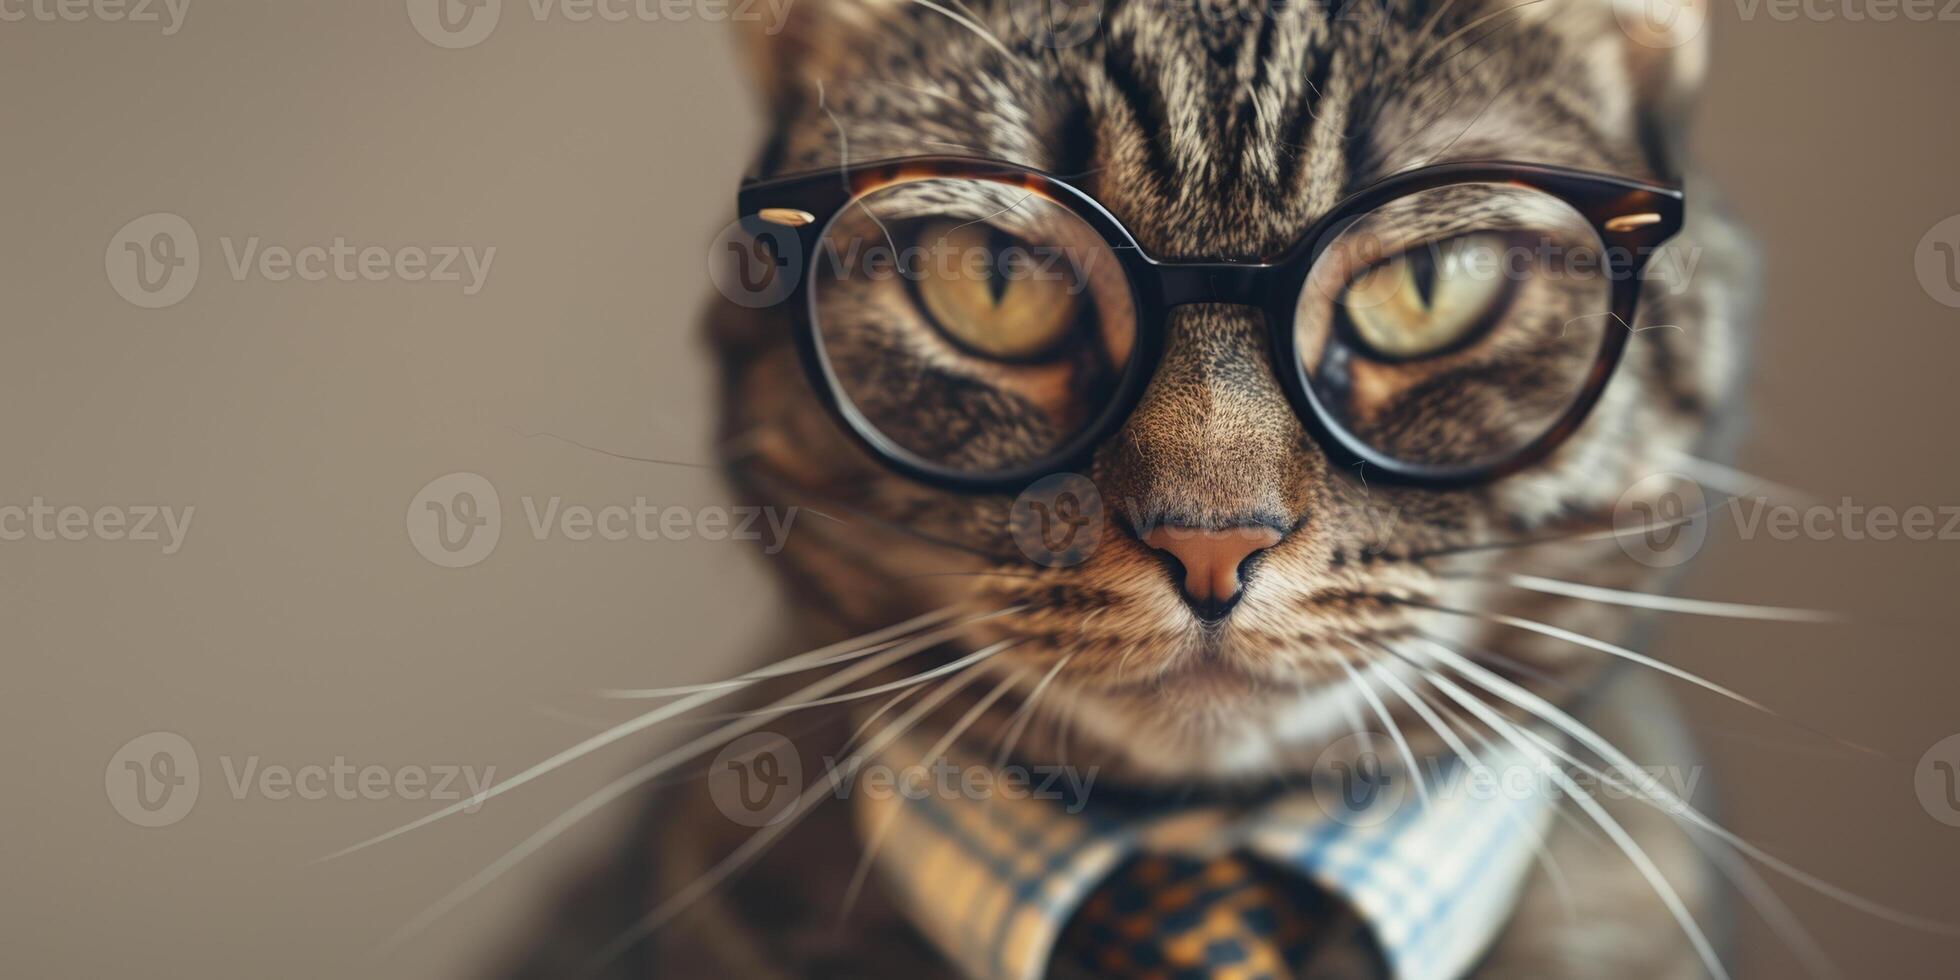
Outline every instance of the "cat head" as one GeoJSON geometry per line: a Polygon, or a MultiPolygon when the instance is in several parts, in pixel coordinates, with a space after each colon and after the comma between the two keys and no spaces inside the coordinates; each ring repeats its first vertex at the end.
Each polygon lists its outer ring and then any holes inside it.
{"type": "MultiPolygon", "coordinates": [[[[1613,609],[1516,589],[1513,571],[1643,589],[1655,573],[1603,535],[1629,488],[1700,447],[1730,399],[1748,267],[1735,232],[1711,212],[1695,186],[1687,225],[1650,267],[1636,322],[1592,326],[1632,332],[1625,356],[1584,424],[1542,461],[1495,480],[1444,489],[1371,481],[1366,467],[1340,466],[1288,401],[1260,310],[1232,304],[1181,305],[1167,315],[1160,358],[1130,412],[1086,453],[1070,486],[1102,505],[1062,561],[1027,542],[1028,520],[1056,501],[1012,492],[959,493],[900,475],[873,458],[822,406],[799,361],[789,309],[717,306],[712,329],[725,370],[725,424],[735,481],[766,502],[808,504],[833,519],[808,522],[778,562],[806,616],[861,631],[947,607],[975,617],[968,644],[1005,641],[986,669],[1034,684],[1053,673],[1041,705],[1069,715],[1072,746],[1139,780],[1250,777],[1306,759],[1378,701],[1366,678],[1419,682],[1439,643],[1553,695],[1576,689],[1603,659],[1596,651],[1498,623],[1498,615],[1602,635],[1622,627],[1613,609]]],[[[1158,260],[1250,261],[1283,253],[1341,201],[1398,174],[1452,161],[1511,160],[1661,181],[1679,178],[1681,133],[1705,57],[1696,7],[1669,19],[1607,0],[1278,3],[843,0],[797,5],[782,31],[747,38],[772,122],[764,175],[819,171],[870,160],[954,154],[1068,175],[1158,260]]],[[[1091,329],[1068,354],[1050,354],[1069,321],[1051,310],[1124,303],[1075,253],[1070,293],[993,294],[976,302],[1026,307],[1009,330],[960,329],[971,295],[902,284],[819,296],[834,372],[895,442],[942,461],[1011,460],[1070,420],[1135,338],[1091,329]]],[[[1374,428],[1435,448],[1474,446],[1492,436],[1488,408],[1462,400],[1460,378],[1442,377],[1424,398],[1350,371],[1345,394],[1386,404],[1374,428]]],[[[979,200],[972,221],[911,224],[862,205],[834,225],[900,247],[920,234],[981,249],[1017,231],[979,200]]],[[[1489,196],[1441,194],[1382,222],[1475,231],[1489,196]]],[[[1499,315],[1517,329],[1570,325],[1558,290],[1507,300],[1499,315]]],[[[1479,382],[1515,406],[1549,398],[1547,372],[1518,371],[1479,382]]],[[[1398,282],[1434,301],[1438,271],[1381,273],[1390,305],[1398,282]]]]}

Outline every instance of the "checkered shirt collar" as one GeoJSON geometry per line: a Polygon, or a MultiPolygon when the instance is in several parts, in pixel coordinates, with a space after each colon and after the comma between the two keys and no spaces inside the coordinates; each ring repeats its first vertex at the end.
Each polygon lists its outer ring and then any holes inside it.
{"type": "MultiPolygon", "coordinates": [[[[1143,809],[1090,798],[1062,799],[1040,791],[1046,774],[1030,771],[1014,784],[992,782],[978,793],[963,779],[937,781],[918,767],[926,747],[905,738],[874,760],[901,777],[878,793],[861,783],[851,798],[859,834],[875,851],[876,867],[916,926],[965,976],[978,980],[1032,980],[1045,974],[1058,937],[1077,910],[1126,858],[1145,852],[1204,857],[1240,850],[1308,878],[1352,907],[1370,930],[1396,980],[1436,980],[1463,976],[1476,964],[1509,918],[1556,807],[1542,780],[1476,779],[1460,764],[1430,775],[1426,803],[1389,769],[1359,783],[1327,780],[1242,809],[1211,805],[1143,809]],[[908,767],[918,776],[908,785],[903,777],[908,767]]],[[[1522,754],[1483,757],[1488,774],[1535,772],[1522,754]]]]}

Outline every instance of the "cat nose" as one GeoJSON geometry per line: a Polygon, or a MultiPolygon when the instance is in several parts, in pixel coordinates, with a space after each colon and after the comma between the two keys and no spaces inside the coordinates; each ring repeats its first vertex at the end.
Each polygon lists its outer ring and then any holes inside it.
{"type": "Polygon", "coordinates": [[[1241,592],[1241,569],[1252,556],[1277,544],[1282,536],[1278,530],[1263,526],[1245,526],[1217,529],[1164,525],[1147,532],[1143,539],[1145,545],[1170,555],[1183,569],[1182,596],[1200,618],[1208,623],[1221,621],[1237,602],[1241,592]]]}

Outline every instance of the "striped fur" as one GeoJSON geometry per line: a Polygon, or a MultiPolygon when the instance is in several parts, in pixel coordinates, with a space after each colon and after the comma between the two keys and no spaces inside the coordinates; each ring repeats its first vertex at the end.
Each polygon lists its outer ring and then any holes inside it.
{"type": "MultiPolygon", "coordinates": [[[[783,311],[715,307],[710,330],[724,369],[725,434],[739,453],[730,478],[759,502],[814,504],[843,520],[804,526],[778,563],[806,647],[956,603],[980,611],[1022,606],[973,637],[1025,641],[993,662],[1039,674],[1067,659],[1020,747],[1024,757],[1102,766],[1104,778],[1177,788],[1249,785],[1309,766],[1361,703],[1338,663],[1372,662],[1419,630],[1502,655],[1506,673],[1557,701],[1591,685],[1603,658],[1570,644],[1419,609],[1416,603],[1519,616],[1612,640],[1630,628],[1620,611],[1438,575],[1519,571],[1653,592],[1657,573],[1622,556],[1612,542],[1438,556],[1471,545],[1607,527],[1620,492],[1685,452],[1710,452],[1732,410],[1752,273],[1747,246],[1694,178],[1688,228],[1670,249],[1695,259],[1692,279],[1649,284],[1629,354],[1592,419],[1544,465],[1492,485],[1448,492],[1375,486],[1333,469],[1287,407],[1255,312],[1221,305],[1176,311],[1163,364],[1133,416],[1098,452],[1089,475],[1120,511],[1207,525],[1266,515],[1290,530],[1252,569],[1241,605],[1218,630],[1204,629],[1181,603],[1161,560],[1117,520],[1086,564],[1051,570],[1023,561],[1009,533],[1009,498],[942,494],[893,475],[868,458],[825,417],[800,375],[783,311]]],[[[1701,48],[1635,44],[1620,30],[1609,0],[1349,0],[1345,3],[1125,2],[1101,4],[1097,29],[1061,47],[1043,43],[1040,1],[827,0],[798,5],[783,36],[750,38],[773,118],[769,171],[788,173],[883,157],[961,152],[1074,175],[1160,258],[1251,259],[1276,253],[1348,192],[1412,167],[1454,160],[1510,158],[1661,179],[1677,172],[1685,101],[1701,70],[1701,48]]],[[[937,968],[874,886],[843,928],[825,917],[858,853],[846,821],[826,807],[727,893],[708,900],[638,954],[678,975],[900,975],[937,968]]],[[[1489,968],[1489,976],[1693,975],[1674,928],[1623,859],[1573,838],[1551,848],[1588,883],[1582,906],[1613,927],[1561,932],[1562,913],[1541,880],[1489,968]]],[[[657,867],[625,900],[646,903],[680,888],[744,836],[697,800],[669,799],[629,860],[657,867]]],[[[1614,807],[1695,897],[1703,874],[1678,835],[1627,805],[1614,807]]],[[[1629,713],[1666,711],[1644,685],[1620,681],[1595,713],[1627,735],[1629,713]]],[[[974,727],[976,741],[1000,735],[1012,697],[974,727]]],[[[593,928],[584,918],[559,938],[575,949],[593,928]]]]}

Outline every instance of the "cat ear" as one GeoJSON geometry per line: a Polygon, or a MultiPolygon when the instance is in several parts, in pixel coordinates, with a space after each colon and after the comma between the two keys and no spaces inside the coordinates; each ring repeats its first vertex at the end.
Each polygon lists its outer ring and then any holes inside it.
{"type": "Polygon", "coordinates": [[[1564,36],[1576,49],[1583,50],[1594,71],[1595,90],[1612,110],[1624,112],[1653,149],[1666,158],[1657,162],[1672,166],[1680,152],[1680,145],[1707,68],[1710,0],[1542,0],[1517,7],[1523,15],[1564,36]]]}
{"type": "Polygon", "coordinates": [[[749,19],[733,18],[739,48],[762,99],[771,113],[779,113],[806,94],[813,94],[818,80],[835,74],[834,67],[853,52],[851,39],[876,30],[882,18],[890,17],[892,9],[904,5],[907,0],[829,0],[819,3],[798,3],[791,0],[755,4],[765,14],[749,19]]]}
{"type": "Polygon", "coordinates": [[[1642,105],[1664,125],[1683,125],[1707,71],[1709,0],[1611,0],[1616,23],[1626,38],[1624,57],[1638,87],[1642,105]]]}

